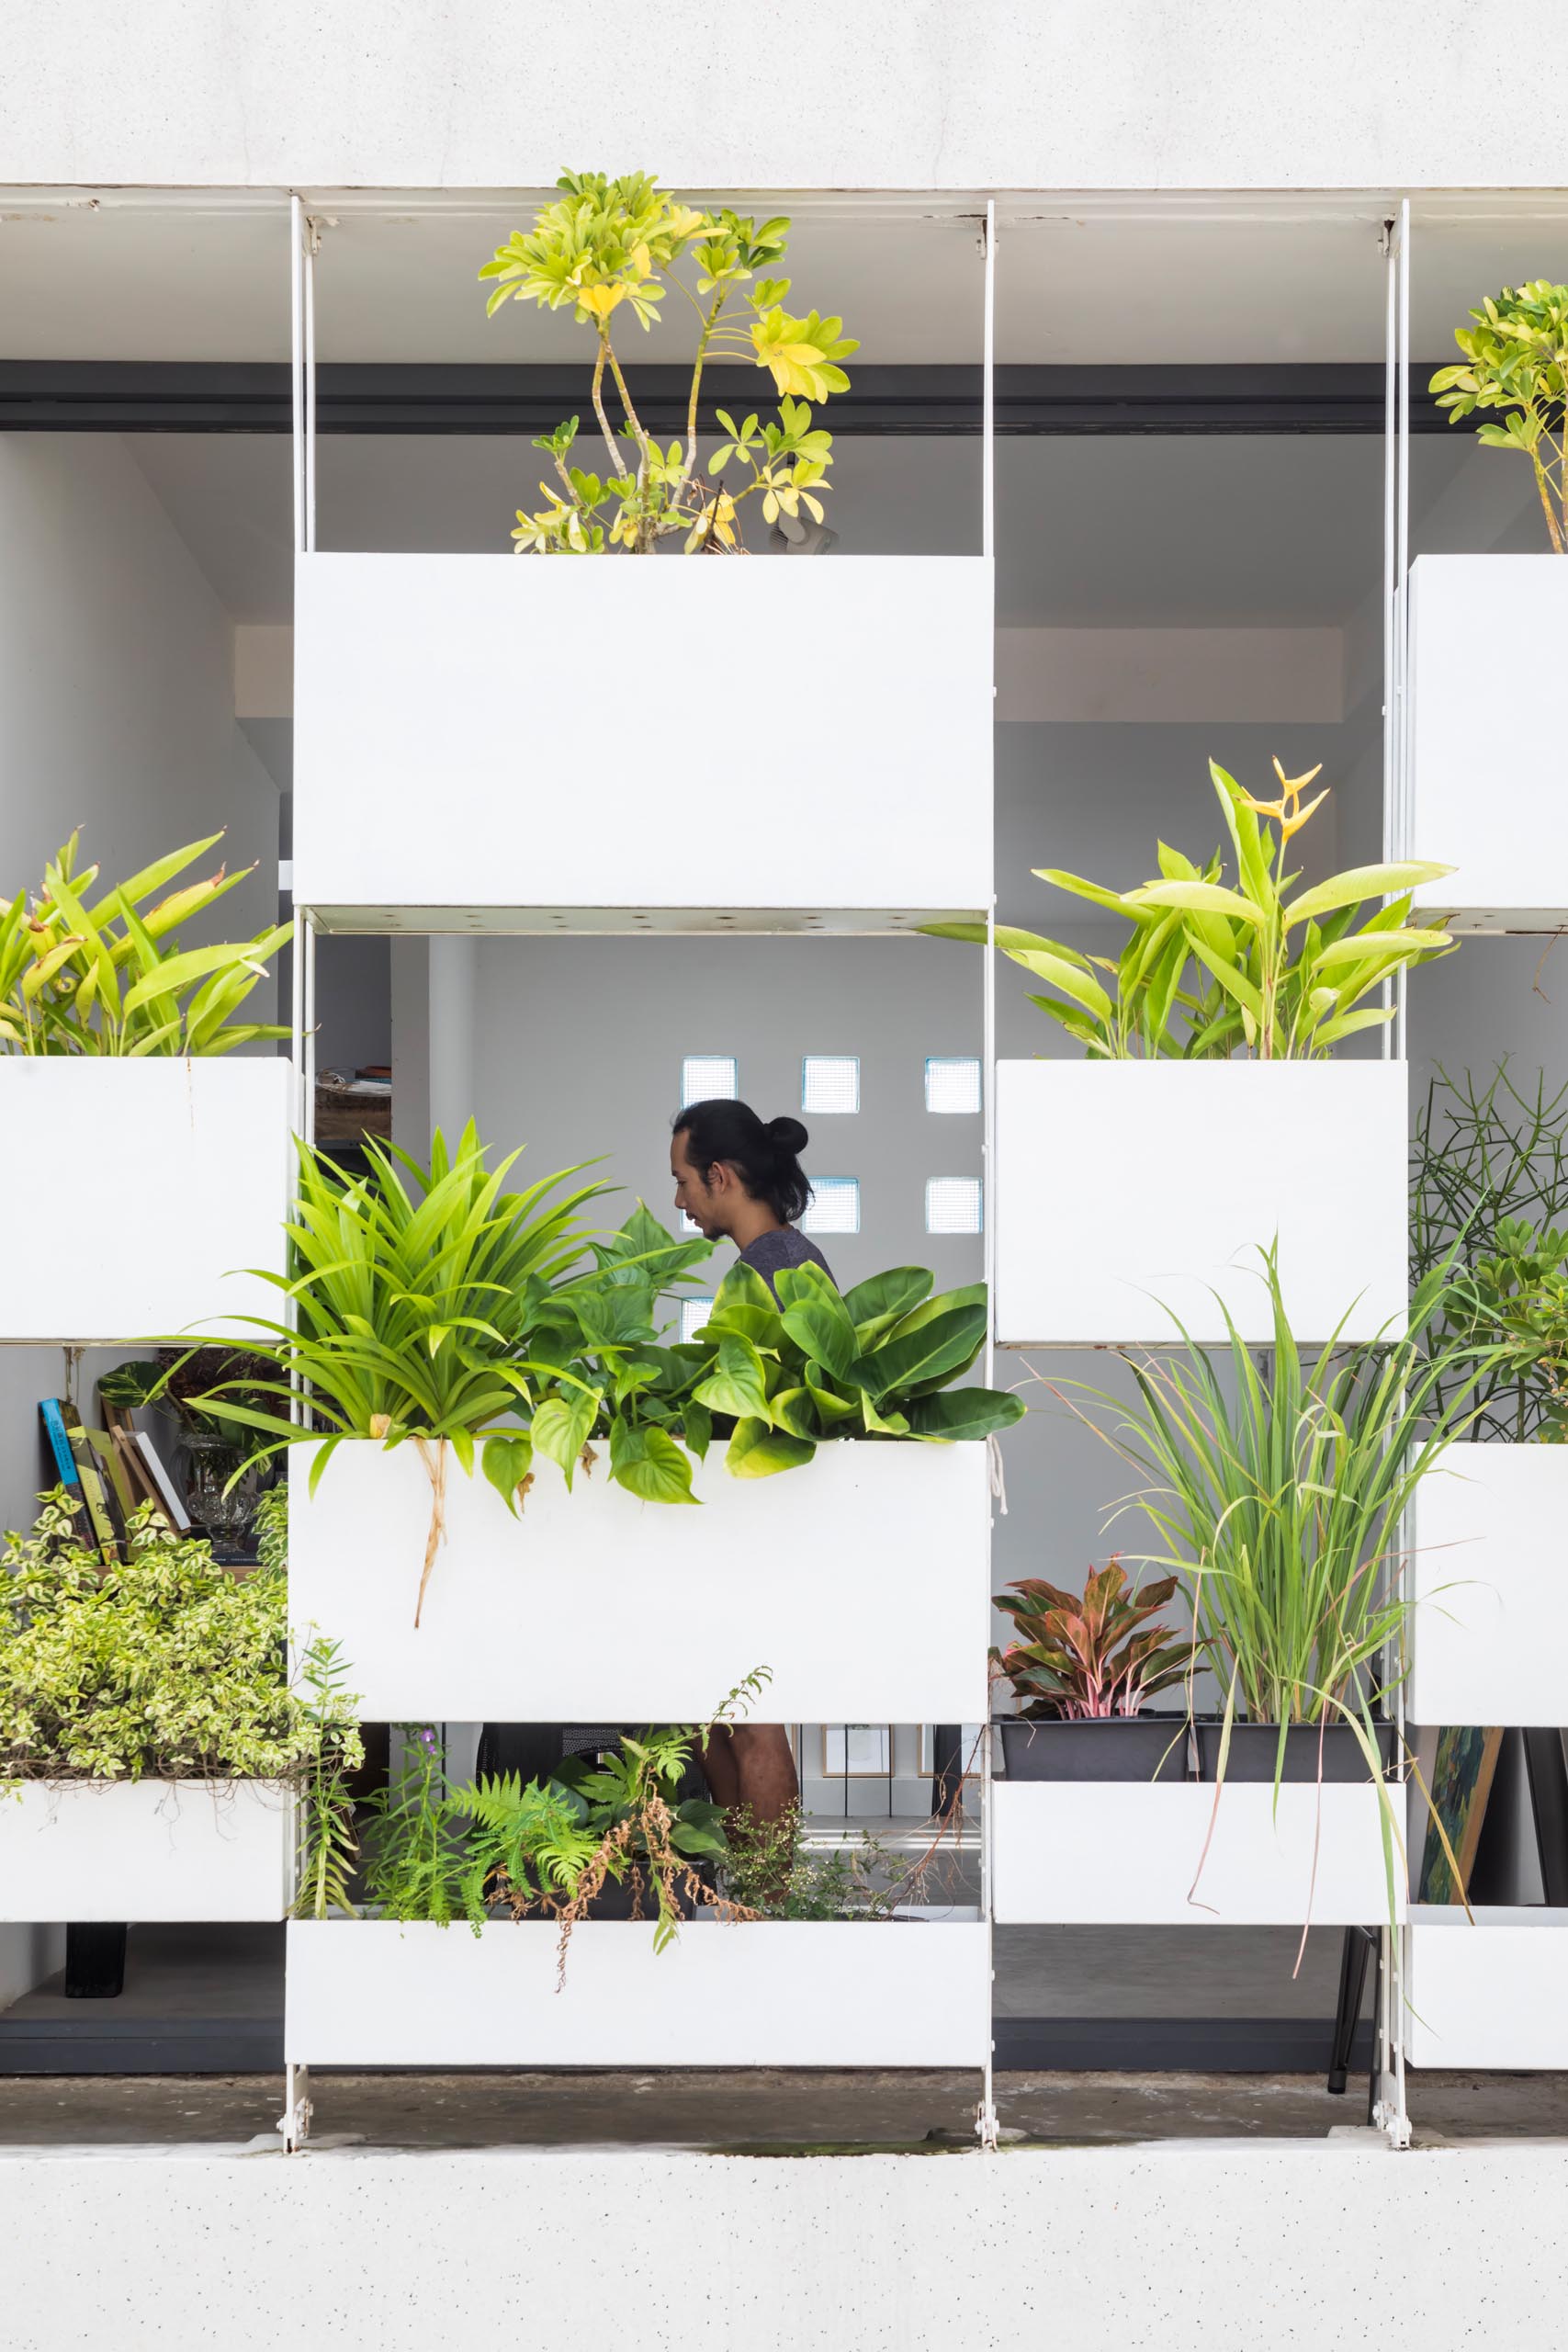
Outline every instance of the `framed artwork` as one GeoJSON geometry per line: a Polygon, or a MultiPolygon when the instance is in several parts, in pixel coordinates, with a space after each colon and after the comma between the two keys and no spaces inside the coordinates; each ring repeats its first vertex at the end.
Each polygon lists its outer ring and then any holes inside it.
{"type": "Polygon", "coordinates": [[[822,1726],[822,1777],[827,1780],[887,1778],[892,1770],[892,1726],[886,1725],[849,1724],[822,1726]]]}
{"type": "MultiPolygon", "coordinates": [[[[1431,1776],[1431,1808],[1440,1821],[1459,1866],[1460,1879],[1467,1886],[1473,1868],[1503,1737],[1502,1727],[1447,1726],[1438,1731],[1431,1776]]],[[[1435,1821],[1428,1819],[1421,1862],[1417,1899],[1425,1905],[1459,1904],[1463,1898],[1435,1821]]]]}
{"type": "Polygon", "coordinates": [[[957,1756],[964,1776],[968,1779],[977,1776],[980,1767],[978,1742],[982,1726],[976,1723],[953,1726],[935,1726],[923,1723],[918,1728],[918,1751],[917,1772],[922,1778],[931,1777],[938,1769],[936,1734],[940,1730],[943,1733],[945,1754],[951,1758],[953,1734],[957,1734],[957,1756]]]}

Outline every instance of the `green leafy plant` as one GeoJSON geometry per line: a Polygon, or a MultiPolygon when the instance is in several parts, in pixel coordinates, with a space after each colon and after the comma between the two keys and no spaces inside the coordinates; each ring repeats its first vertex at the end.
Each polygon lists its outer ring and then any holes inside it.
{"type": "Polygon", "coordinates": [[[1441,1360],[1438,1395],[1440,1405],[1464,1369],[1451,1350],[1463,1342],[1484,1352],[1484,1365],[1474,1388],[1474,1434],[1483,1440],[1561,1442],[1568,1433],[1568,1085],[1551,1092],[1538,1071],[1533,1092],[1516,1085],[1504,1064],[1483,1085],[1467,1070],[1454,1080],[1439,1069],[1418,1116],[1413,1143],[1411,1216],[1412,1282],[1419,1284],[1439,1265],[1453,1262],[1455,1278],[1445,1294],[1437,1334],[1450,1353],[1441,1360]]]}
{"type": "Polygon", "coordinates": [[[299,1827],[300,1879],[293,1908],[294,1916],[324,1918],[338,1911],[352,1911],[351,1881],[359,1859],[350,1777],[364,1762],[363,1740],[355,1720],[357,1702],[346,1689],[349,1671],[337,1643],[316,1638],[303,1655],[299,1669],[307,1712],[321,1732],[319,1748],[302,1782],[299,1827]]]}
{"type": "Polygon", "coordinates": [[[694,210],[645,175],[565,174],[558,183],[561,197],[537,213],[531,233],[516,231],[479,273],[492,284],[489,314],[512,300],[552,310],[568,308],[596,339],[590,396],[609,466],[604,477],[571,462],[581,421],[575,416],[534,444],[549,458],[555,480],[539,484],[547,505],[534,513],[519,510],[513,536],[518,553],[652,552],[661,538],[681,533],[686,552],[722,551],[739,545],[740,504],[758,496],[767,522],[797,521],[803,508],[818,524],[832,435],[813,424],[811,404],[849,388],[841,362],[858,347],[837,318],[788,313],[789,278],[758,276],[784,259],[790,222],[781,216],[759,223],[730,209],[694,210]],[[646,330],[658,320],[668,280],[692,305],[698,320],[682,437],[662,446],[639,417],[614,345],[612,322],[622,308],[646,330]],[[777,422],[716,413],[727,438],[715,449],[706,480],[697,470],[700,391],[708,361],[739,359],[772,374],[780,400],[777,422]],[[731,466],[751,477],[739,490],[721,487],[716,479],[731,466]],[[606,405],[606,375],[614,385],[622,422],[615,428],[606,405]],[[675,265],[690,257],[695,286],[687,286],[675,265]]]}
{"type": "Polygon", "coordinates": [[[1157,1693],[1187,1679],[1192,1667],[1191,1639],[1171,1636],[1170,1627],[1154,1622],[1178,1589],[1174,1575],[1139,1588],[1132,1588],[1118,1555],[1089,1575],[1082,1595],[1074,1595],[1040,1578],[1021,1579],[995,1598],[994,1605],[1011,1618],[1018,1638],[991,1656],[1014,1687],[1021,1717],[1097,1720],[1135,1715],[1157,1693]]]}
{"type": "Polygon", "coordinates": [[[662,1343],[666,1297],[711,1255],[711,1243],[694,1238],[676,1239],[640,1203],[619,1232],[592,1240],[593,1266],[558,1283],[539,1306],[532,1345],[535,1360],[557,1367],[536,1380],[524,1430],[487,1455],[487,1469],[502,1490],[530,1483],[538,1456],[560,1467],[570,1489],[578,1465],[591,1471],[597,1458],[591,1441],[608,1441],[611,1478],[647,1501],[692,1502],[692,1459],[678,1442],[691,1362],[683,1351],[662,1343]]]}
{"type": "Polygon", "coordinates": [[[97,866],[77,870],[78,833],[73,832],[45,872],[42,888],[31,900],[23,890],[0,904],[0,1052],[26,1055],[213,1057],[240,1046],[289,1035],[288,1028],[235,1020],[275,955],[293,934],[291,923],[265,930],[251,941],[178,950],[174,935],[254,870],[225,871],[170,892],[166,886],[222,837],[217,834],[174,852],[95,899],[97,866]]]}
{"type": "Polygon", "coordinates": [[[940,1830],[913,1856],[868,1832],[858,1832],[828,1848],[813,1845],[797,1804],[772,1820],[760,1820],[745,1808],[728,1818],[728,1853],[721,1864],[720,1882],[725,1894],[746,1917],[789,1921],[880,1921],[893,1918],[900,1906],[933,1899],[961,1899],[957,1849],[940,1830]]]}
{"type": "MultiPolygon", "coordinates": [[[[1341,1038],[1390,1022],[1393,1009],[1362,1002],[1397,971],[1422,964],[1452,948],[1447,933],[1410,925],[1411,889],[1452,869],[1410,861],[1352,869],[1303,890],[1284,865],[1286,848],[1326,796],[1324,792],[1303,807],[1301,795],[1320,771],[1290,779],[1274,762],[1281,793],[1275,802],[1255,798],[1213,761],[1209,766],[1235,859],[1235,881],[1225,883],[1220,850],[1201,867],[1163,842],[1158,845],[1159,879],[1119,893],[1059,869],[1035,869],[1039,877],[1132,924],[1126,943],[1114,961],[1010,926],[996,929],[996,945],[1055,993],[1030,999],[1097,1058],[1306,1058],[1323,1055],[1341,1038]],[[1391,892],[1403,894],[1366,914],[1367,904],[1391,892]]],[[[985,943],[986,926],[960,922],[923,926],[934,935],[985,943]]]]}
{"type": "Polygon", "coordinates": [[[1568,286],[1542,278],[1502,290],[1469,314],[1475,325],[1454,331],[1463,361],[1437,370],[1427,387],[1453,424],[1482,411],[1501,413],[1502,422],[1483,421],[1475,428],[1481,444],[1516,451],[1529,458],[1553,552],[1568,554],[1568,286]]]}
{"type": "Polygon", "coordinates": [[[949,1387],[984,1347],[987,1314],[984,1284],[931,1298],[929,1272],[897,1268],[841,1296],[817,1267],[781,1274],[778,1299],[749,1267],[736,1266],[721,1286],[709,1324],[694,1341],[668,1345],[659,1330],[665,1299],[711,1251],[706,1241],[674,1238],[640,1204],[617,1234],[588,1236],[574,1213],[604,1187],[586,1186],[550,1201],[581,1170],[548,1178],[514,1197],[500,1190],[515,1153],[491,1175],[471,1124],[453,1160],[438,1134],[428,1170],[394,1148],[370,1145],[371,1177],[352,1179],[322,1154],[304,1148],[288,1276],[265,1276],[293,1299],[298,1324],[256,1322],[275,1378],[220,1384],[196,1401],[220,1422],[254,1433],[253,1461],[303,1442],[312,1445],[311,1492],[344,1438],[417,1443],[432,1484],[433,1506],[415,1623],[444,1530],[447,1443],[470,1475],[477,1460],[514,1512],[522,1509],[542,1460],[558,1465],[569,1486],[607,1443],[610,1478],[647,1501],[694,1503],[692,1455],[705,1456],[718,1414],[738,1421],[725,1457],[731,1473],[752,1477],[807,1462],[821,1439],[867,1435],[939,1441],[981,1438],[1021,1417],[1021,1399],[994,1391],[949,1387]],[[309,1388],[310,1419],[292,1419],[290,1375],[309,1388]]]}
{"type": "Polygon", "coordinates": [[[1228,1348],[1212,1353],[1193,1346],[1173,1316],[1182,1351],[1160,1357],[1126,1353],[1139,1401],[1133,1407],[1092,1389],[1087,1419],[1141,1477],[1134,1497],[1164,1548],[1142,1556],[1179,1578],[1190,1607],[1196,1649],[1220,1677],[1228,1717],[1282,1726],[1339,1720],[1355,1724],[1373,1762],[1372,1705],[1390,1687],[1385,1662],[1401,1645],[1409,1607],[1397,1588],[1401,1514],[1461,1427],[1479,1368],[1470,1350],[1432,1351],[1427,1340],[1450,1270],[1438,1267],[1415,1293],[1404,1338],[1348,1346],[1336,1334],[1311,1358],[1303,1357],[1285,1313],[1275,1249],[1258,1252],[1270,1303],[1271,1340],[1262,1358],[1244,1342],[1227,1311],[1228,1348]]]}
{"type": "Polygon", "coordinates": [[[389,1917],[446,1925],[464,1917],[477,1934],[497,1911],[516,1918],[550,1917],[560,1927],[559,1962],[563,1975],[570,1937],[610,1883],[629,1885],[632,1917],[654,1918],[656,1953],[673,1941],[682,1916],[701,1905],[729,1920],[754,1916],[741,1901],[716,1890],[712,1871],[729,1853],[720,1807],[682,1792],[694,1755],[716,1728],[749,1710],[772,1677],[761,1667],[732,1689],[706,1724],[650,1730],[639,1737],[625,1736],[614,1755],[566,1760],[548,1780],[524,1783],[518,1775],[483,1778],[469,1787],[447,1787],[443,1746],[433,1726],[411,1727],[400,1780],[372,1804],[366,1880],[367,1899],[389,1917]]]}
{"type": "Polygon", "coordinates": [[[807,1263],[777,1274],[777,1298],[752,1268],[737,1263],[720,1285],[708,1323],[680,1353],[692,1363],[691,1385],[682,1412],[685,1442],[701,1456],[713,1440],[716,1414],[735,1424],[724,1458],[732,1475],[755,1478],[810,1462],[818,1442],[834,1437],[908,1438],[940,1442],[982,1438],[1020,1419],[1025,1408],[1017,1396],[981,1388],[953,1389],[948,1385],[971,1366],[984,1346],[987,1308],[984,1283],[931,1297],[932,1276],[924,1269],[902,1268],[877,1274],[841,1295],[819,1267],[807,1263]]]}
{"type": "Polygon", "coordinates": [[[54,1491],[29,1533],[6,1536],[0,1600],[0,1778],[34,1780],[259,1779],[309,1786],[318,1773],[354,1768],[361,1759],[358,1731],[335,1646],[316,1637],[305,1651],[294,1682],[288,1668],[286,1576],[278,1564],[238,1578],[214,1563],[209,1544],[173,1534],[148,1505],[130,1519],[127,1558],[108,1566],[80,1541],[62,1491],[54,1491]]]}
{"type": "Polygon", "coordinates": [[[581,1257],[586,1234],[575,1213],[605,1188],[587,1184],[552,1200],[581,1170],[550,1175],[513,1195],[502,1188],[519,1154],[510,1154],[492,1173],[471,1122],[453,1157],[437,1131],[427,1168],[393,1145],[367,1144],[371,1174],[353,1178],[320,1151],[299,1145],[299,1178],[288,1275],[256,1270],[292,1302],[297,1324],[246,1317],[259,1335],[252,1352],[271,1358],[275,1378],[221,1385],[204,1396],[203,1408],[223,1423],[256,1433],[252,1459],[265,1458],[299,1442],[312,1443],[311,1491],[344,1438],[378,1439],[390,1448],[411,1440],[419,1447],[432,1483],[434,1504],[419,1602],[443,1534],[447,1444],[471,1475],[479,1442],[486,1442],[488,1470],[510,1491],[527,1475],[513,1417],[531,1403],[537,1379],[572,1385],[576,1375],[527,1351],[539,1311],[556,1281],[581,1257]],[[288,1417],[291,1376],[310,1385],[310,1423],[288,1417]],[[256,1386],[269,1386],[273,1404],[254,1402],[256,1386]]]}

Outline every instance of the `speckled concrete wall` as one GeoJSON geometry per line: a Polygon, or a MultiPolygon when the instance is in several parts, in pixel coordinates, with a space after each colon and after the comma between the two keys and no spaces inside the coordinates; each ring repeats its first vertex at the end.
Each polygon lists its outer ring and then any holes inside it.
{"type": "Polygon", "coordinates": [[[1359,2136],[1298,2147],[1256,2143],[946,2155],[746,2159],[662,2153],[223,2154],[0,2156],[0,2209],[6,2215],[1,2337],[9,2352],[73,2352],[76,2346],[359,2347],[419,2352],[479,2340],[570,2343],[576,2352],[985,2352],[1052,2343],[1121,2352],[1260,2352],[1353,2343],[1426,2352],[1488,2345],[1559,2352],[1568,2342],[1562,2288],[1568,2235],[1568,2146],[1490,2146],[1393,2154],[1359,2136]]]}
{"type": "Polygon", "coordinates": [[[656,130],[654,162],[672,185],[695,187],[1174,188],[1556,186],[1562,179],[1565,57],[1557,0],[1517,0],[1506,16],[1462,0],[1319,0],[1311,10],[1242,0],[802,0],[791,6],[670,0],[660,9],[579,6],[571,0],[385,0],[372,12],[344,0],[11,0],[0,16],[0,181],[418,187],[547,186],[563,164],[600,153],[608,119],[656,130]]]}

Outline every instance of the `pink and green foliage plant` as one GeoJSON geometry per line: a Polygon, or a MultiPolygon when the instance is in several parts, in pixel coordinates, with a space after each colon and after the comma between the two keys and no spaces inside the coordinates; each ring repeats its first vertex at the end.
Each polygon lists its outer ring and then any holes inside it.
{"type": "Polygon", "coordinates": [[[1173,1637],[1170,1626],[1153,1623],[1175,1594],[1178,1580],[1171,1576],[1141,1588],[1130,1587],[1118,1554],[1101,1568],[1090,1570],[1081,1597],[1036,1577],[1021,1580],[995,1598],[995,1605],[1011,1618],[1021,1639],[992,1654],[999,1669],[1012,1683],[1023,1717],[1095,1721],[1136,1715],[1156,1694],[1188,1677],[1191,1663],[1191,1642],[1173,1637]]]}

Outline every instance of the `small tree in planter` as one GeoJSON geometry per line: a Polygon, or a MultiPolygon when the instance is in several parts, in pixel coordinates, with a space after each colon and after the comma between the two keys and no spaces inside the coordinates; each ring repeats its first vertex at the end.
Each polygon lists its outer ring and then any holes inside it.
{"type": "Polygon", "coordinates": [[[1465,358],[1436,371],[1428,386],[1452,424],[1478,412],[1506,413],[1502,422],[1483,421],[1475,427],[1480,443],[1514,451],[1529,458],[1553,553],[1568,552],[1568,288],[1543,278],[1503,290],[1469,313],[1475,326],[1455,329],[1455,340],[1465,358]]]}
{"type": "Polygon", "coordinates": [[[840,361],[858,348],[837,317],[793,316],[784,307],[792,281],[756,274],[783,261],[790,221],[779,216],[759,224],[728,209],[695,211],[643,175],[565,174],[558,183],[562,197],[538,212],[531,234],[517,230],[479,273],[493,283],[489,313],[513,300],[552,310],[568,307],[596,340],[590,397],[609,464],[604,478],[570,461],[581,422],[575,416],[534,444],[548,457],[557,481],[539,484],[547,504],[536,513],[517,511],[516,552],[653,552],[660,540],[681,534],[685,552],[721,552],[739,548],[739,508],[747,498],[761,496],[764,519],[803,537],[802,509],[818,527],[824,519],[819,495],[831,458],[831,435],[813,425],[811,404],[849,388],[840,361]],[[699,320],[682,436],[661,447],[639,415],[614,345],[612,321],[623,307],[646,330],[658,320],[667,277],[692,303],[699,320]],[[771,374],[781,401],[776,423],[716,412],[726,437],[709,459],[710,482],[696,471],[700,394],[705,366],[712,359],[742,360],[771,374]],[[716,482],[732,463],[752,478],[733,491],[716,482]],[[675,264],[689,254],[696,268],[694,291],[675,275],[675,264]],[[605,403],[608,375],[622,413],[616,428],[605,403]],[[730,315],[732,305],[750,309],[745,324],[730,315]]]}
{"type": "Polygon", "coordinates": [[[1020,1638],[991,1655],[1021,1701],[1017,1718],[1000,1724],[1008,1775],[1019,1779],[1186,1779],[1186,1728],[1142,1714],[1148,1701],[1190,1676],[1193,1657],[1191,1640],[1171,1639],[1170,1627],[1153,1622],[1177,1591],[1177,1578],[1168,1577],[1140,1589],[1131,1588],[1118,1555],[1090,1575],[1080,1597],[1037,1578],[1022,1579],[995,1598],[995,1605],[1011,1617],[1020,1638]],[[1100,1736],[1106,1726],[1117,1726],[1112,1736],[1100,1736]]]}

